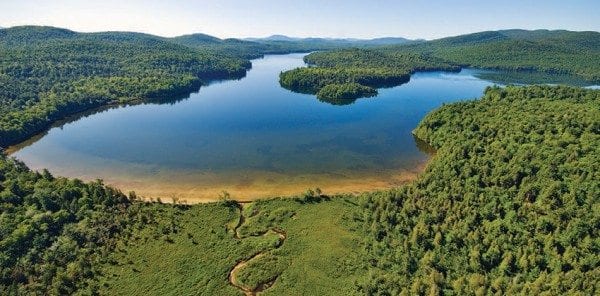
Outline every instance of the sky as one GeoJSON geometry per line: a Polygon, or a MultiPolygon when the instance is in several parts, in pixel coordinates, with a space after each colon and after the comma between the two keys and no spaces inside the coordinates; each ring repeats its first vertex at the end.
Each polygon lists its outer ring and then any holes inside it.
{"type": "Polygon", "coordinates": [[[368,0],[361,1],[347,0],[314,1],[310,0],[195,0],[173,0],[169,1],[147,0],[112,0],[92,1],[70,0],[0,0],[0,28],[21,25],[46,25],[71,29],[82,32],[113,31],[136,31],[168,37],[193,33],[204,33],[223,38],[230,37],[261,37],[277,34],[299,37],[325,37],[370,38],[387,36],[430,39],[488,30],[516,28],[527,29],[564,29],[580,31],[587,30],[600,31],[600,0],[505,0],[501,1],[469,0],[368,0]]]}

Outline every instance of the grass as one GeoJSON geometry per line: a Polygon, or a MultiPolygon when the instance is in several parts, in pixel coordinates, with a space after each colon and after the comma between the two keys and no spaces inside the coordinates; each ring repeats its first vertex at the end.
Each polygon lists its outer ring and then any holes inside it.
{"type": "Polygon", "coordinates": [[[352,230],[354,226],[352,218],[357,208],[352,197],[342,197],[329,200],[304,202],[294,199],[278,199],[254,202],[243,207],[244,220],[237,230],[239,238],[234,237],[240,217],[240,209],[234,204],[217,203],[180,206],[148,204],[148,209],[155,214],[145,227],[134,231],[133,235],[120,241],[117,251],[103,268],[103,276],[99,278],[101,289],[98,293],[108,295],[241,295],[241,291],[229,283],[229,272],[239,261],[249,261],[236,272],[236,283],[252,288],[276,279],[262,294],[267,295],[346,295],[355,293],[355,281],[364,274],[364,269],[357,267],[360,247],[358,233],[352,230]],[[269,229],[276,229],[285,233],[286,237],[282,242],[280,235],[269,229]],[[247,260],[260,253],[255,259],[247,260]]]}

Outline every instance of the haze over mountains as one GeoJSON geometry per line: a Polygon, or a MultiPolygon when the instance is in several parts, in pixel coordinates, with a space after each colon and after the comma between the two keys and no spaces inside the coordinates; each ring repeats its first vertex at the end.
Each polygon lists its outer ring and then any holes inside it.
{"type": "Polygon", "coordinates": [[[376,45],[380,45],[401,44],[418,41],[424,41],[421,39],[413,40],[401,37],[382,37],[369,39],[351,38],[337,38],[315,37],[308,37],[302,38],[276,34],[266,37],[259,38],[251,37],[247,38],[243,38],[243,40],[260,42],[263,41],[276,41],[299,42],[304,42],[327,41],[331,42],[354,43],[362,43],[376,45]]]}
{"type": "MultiPolygon", "coordinates": [[[[64,28],[59,28],[48,26],[17,26],[5,28],[0,26],[0,30],[6,29],[7,31],[1,36],[28,31],[48,31],[61,32],[68,35],[72,33],[87,34],[137,34],[160,39],[167,40],[184,45],[193,46],[216,44],[242,44],[246,45],[258,43],[307,43],[325,45],[336,44],[346,46],[366,46],[411,44],[432,41],[451,44],[477,42],[490,42],[504,40],[525,40],[532,41],[534,40],[562,38],[566,36],[576,34],[592,36],[600,33],[592,31],[545,30],[547,29],[532,30],[510,29],[470,33],[430,40],[420,39],[410,39],[402,37],[394,37],[388,36],[368,39],[356,38],[310,37],[293,37],[280,34],[276,34],[265,37],[227,38],[221,38],[202,33],[195,33],[172,37],[163,37],[146,33],[112,31],[88,33],[80,33],[64,28]]],[[[50,37],[56,37],[53,33],[50,37]]],[[[594,38],[590,41],[593,42],[594,38]]]]}
{"type": "MultiPolygon", "coordinates": [[[[303,38],[286,36],[287,35],[276,34],[266,37],[231,38],[220,38],[202,33],[192,33],[173,37],[171,38],[155,36],[161,38],[179,40],[193,40],[194,42],[211,43],[218,43],[224,41],[238,41],[261,42],[331,42],[353,44],[351,43],[362,44],[383,45],[400,44],[418,41],[424,41],[424,39],[417,39],[413,40],[401,37],[381,37],[369,39],[353,38],[341,38],[319,37],[307,37],[303,38]]],[[[14,29],[19,30],[25,28],[44,28],[53,29],[51,28],[72,31],[66,28],[60,28],[48,26],[16,26],[4,28],[0,26],[0,29],[14,29]]],[[[119,31],[107,31],[106,33],[117,32],[119,31]]]]}

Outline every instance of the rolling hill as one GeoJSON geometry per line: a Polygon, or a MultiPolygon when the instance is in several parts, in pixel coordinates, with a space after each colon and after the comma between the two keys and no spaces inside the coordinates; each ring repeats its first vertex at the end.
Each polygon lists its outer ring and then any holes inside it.
{"type": "Polygon", "coordinates": [[[251,67],[249,60],[215,50],[187,47],[158,36],[129,32],[78,33],[65,29],[47,27],[25,26],[0,30],[0,50],[2,57],[0,63],[0,146],[6,146],[22,140],[42,130],[54,121],[74,113],[107,104],[136,102],[145,99],[185,94],[198,89],[200,85],[212,79],[239,78],[251,67]]]}

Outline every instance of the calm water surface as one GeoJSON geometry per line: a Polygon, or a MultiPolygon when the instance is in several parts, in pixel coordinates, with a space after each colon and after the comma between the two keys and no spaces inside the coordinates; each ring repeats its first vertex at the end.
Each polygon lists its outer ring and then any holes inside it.
{"type": "Polygon", "coordinates": [[[413,75],[409,83],[394,88],[382,89],[377,97],[358,100],[350,105],[338,106],[318,101],[314,96],[293,93],[278,86],[278,75],[282,71],[304,65],[301,54],[269,56],[253,61],[253,68],[242,80],[213,83],[186,99],[163,104],[148,104],[108,109],[53,128],[38,140],[16,148],[13,155],[35,169],[48,168],[53,174],[90,180],[99,178],[125,191],[134,190],[140,195],[193,201],[214,200],[223,189],[239,200],[300,193],[310,187],[320,186],[326,193],[353,192],[392,187],[411,179],[423,166],[429,155],[421,150],[411,135],[411,131],[425,114],[444,103],[479,97],[490,81],[478,78],[478,70],[464,70],[459,73],[420,73],[413,75]]]}

